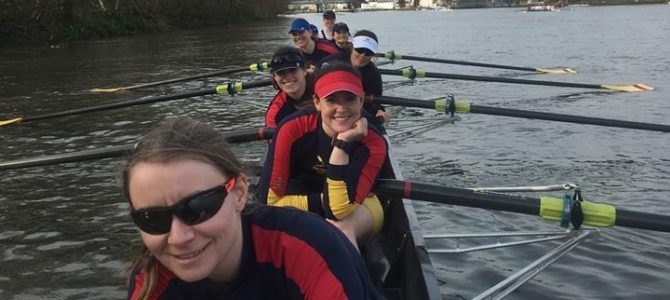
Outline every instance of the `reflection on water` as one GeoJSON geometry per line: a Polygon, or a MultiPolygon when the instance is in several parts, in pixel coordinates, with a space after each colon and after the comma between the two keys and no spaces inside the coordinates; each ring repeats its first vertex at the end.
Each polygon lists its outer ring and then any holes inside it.
{"type": "MultiPolygon", "coordinates": [[[[431,99],[453,93],[457,100],[469,100],[476,104],[667,124],[670,59],[667,55],[668,5],[643,6],[576,8],[548,13],[522,13],[514,9],[467,10],[448,12],[386,12],[343,14],[337,16],[353,29],[371,29],[379,35],[381,49],[411,55],[537,67],[573,66],[579,73],[571,75],[537,75],[512,71],[401,61],[384,68],[398,68],[409,65],[429,71],[569,82],[630,84],[642,82],[659,88],[651,93],[608,93],[561,88],[449,80],[421,79],[411,84],[396,77],[384,77],[387,95],[431,99]]],[[[457,187],[539,185],[573,182],[582,185],[586,199],[610,202],[627,209],[669,214],[670,159],[667,136],[658,133],[480,115],[462,115],[462,120],[407,139],[394,139],[393,144],[407,178],[457,187]]],[[[127,206],[118,186],[119,159],[108,159],[2,172],[0,179],[0,299],[124,299],[125,267],[139,239],[127,215],[127,206]]],[[[244,65],[270,56],[274,48],[289,43],[285,32],[291,19],[281,18],[267,22],[212,29],[68,44],[55,48],[4,49],[0,55],[0,120],[18,115],[33,116],[50,112],[203,88],[235,78],[247,81],[265,77],[261,74],[248,73],[228,78],[215,78],[113,94],[90,94],[85,90],[95,87],[115,87],[204,73],[230,66],[244,65]]],[[[233,96],[206,96],[54,119],[0,128],[1,161],[129,144],[156,122],[167,116],[184,115],[206,119],[222,130],[261,126],[265,104],[276,92],[270,88],[258,88],[233,96]]],[[[511,295],[515,299],[629,299],[666,299],[670,293],[670,248],[666,234],[622,228],[602,229],[602,236],[582,245],[511,295]]],[[[443,292],[450,299],[471,298],[557,245],[550,243],[452,256],[433,255],[443,292]]],[[[418,216],[426,232],[478,232],[510,230],[557,230],[557,226],[530,216],[416,202],[418,216]]],[[[396,119],[434,119],[443,117],[438,112],[392,107],[388,109],[396,119]]],[[[255,158],[263,153],[263,141],[235,148],[242,158],[255,158]]],[[[447,247],[454,241],[431,241],[430,246],[447,247]]],[[[401,122],[390,133],[409,128],[412,123],[401,122]]],[[[307,19],[320,25],[320,15],[306,15],[307,19]]]]}

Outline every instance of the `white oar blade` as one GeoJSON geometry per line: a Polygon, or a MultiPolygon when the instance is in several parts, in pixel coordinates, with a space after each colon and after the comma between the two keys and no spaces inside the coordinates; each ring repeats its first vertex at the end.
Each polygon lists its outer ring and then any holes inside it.
{"type": "Polygon", "coordinates": [[[0,121],[0,126],[11,125],[9,124],[19,123],[24,119],[22,118],[18,117],[20,118],[16,118],[8,120],[0,121]]]}
{"type": "Polygon", "coordinates": [[[120,91],[126,89],[124,88],[92,88],[94,89],[89,89],[89,92],[96,93],[111,93],[120,91]]]}
{"type": "Polygon", "coordinates": [[[637,83],[639,84],[629,85],[602,85],[603,88],[615,91],[630,92],[650,91],[654,91],[652,90],[656,89],[648,85],[641,83],[637,83]]]}
{"type": "Polygon", "coordinates": [[[555,68],[551,69],[547,68],[536,68],[537,72],[551,74],[572,74],[577,73],[576,71],[571,68],[567,67],[563,68],[555,68]]]}

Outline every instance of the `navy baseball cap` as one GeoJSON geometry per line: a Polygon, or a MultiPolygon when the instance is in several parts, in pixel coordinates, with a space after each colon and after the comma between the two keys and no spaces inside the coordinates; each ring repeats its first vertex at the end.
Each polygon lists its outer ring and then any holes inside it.
{"type": "Polygon", "coordinates": [[[302,18],[297,18],[299,19],[295,19],[291,24],[291,27],[289,31],[289,33],[291,33],[295,31],[303,32],[307,30],[309,30],[309,22],[302,18]]]}
{"type": "Polygon", "coordinates": [[[282,47],[275,52],[270,62],[271,73],[275,73],[285,69],[298,68],[304,67],[305,63],[304,58],[301,52],[297,49],[293,47],[286,46],[282,47]]]}
{"type": "Polygon", "coordinates": [[[312,24],[310,24],[309,27],[311,31],[311,32],[316,33],[318,33],[318,29],[316,25],[312,24]]]}

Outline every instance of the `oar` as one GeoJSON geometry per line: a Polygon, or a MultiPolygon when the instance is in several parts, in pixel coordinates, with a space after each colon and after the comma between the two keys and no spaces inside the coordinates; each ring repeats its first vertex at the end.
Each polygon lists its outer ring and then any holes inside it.
{"type": "MultiPolygon", "coordinates": [[[[666,132],[670,132],[670,125],[657,124],[627,121],[561,114],[502,108],[487,106],[475,105],[465,101],[454,101],[453,111],[457,113],[473,113],[493,115],[535,119],[593,125],[622,128],[666,132]]],[[[410,107],[435,109],[435,110],[443,112],[447,111],[450,104],[447,99],[425,100],[382,96],[384,97],[376,97],[371,101],[377,101],[382,104],[410,107]]]]}
{"type": "Polygon", "coordinates": [[[18,117],[4,121],[0,120],[0,126],[22,123],[58,117],[107,110],[126,107],[144,104],[148,104],[192,97],[214,94],[234,94],[247,89],[259,87],[268,86],[272,84],[272,80],[268,79],[259,81],[245,83],[237,81],[219,85],[213,88],[209,88],[186,92],[176,94],[152,97],[130,101],[118,102],[83,108],[52,113],[30,117],[18,117]]]}
{"type": "MultiPolygon", "coordinates": [[[[559,198],[547,197],[535,198],[473,191],[469,189],[456,188],[416,182],[386,179],[378,180],[373,190],[376,193],[444,204],[472,207],[513,212],[532,215],[538,215],[545,219],[556,221],[563,220],[564,200],[559,198]]],[[[581,205],[584,217],[583,224],[600,227],[609,227],[615,225],[643,229],[670,232],[670,216],[640,212],[623,210],[608,204],[583,201],[581,205]]]]}
{"type": "Polygon", "coordinates": [[[493,68],[513,70],[555,74],[564,74],[575,73],[577,72],[568,67],[554,68],[542,68],[524,67],[505,65],[483,63],[464,61],[444,59],[421,57],[396,54],[393,50],[385,53],[377,53],[376,56],[388,59],[392,61],[401,59],[417,61],[441,63],[463,65],[479,67],[493,68]]]}
{"type": "MultiPolygon", "coordinates": [[[[5,170],[26,168],[40,166],[51,165],[108,158],[124,156],[128,154],[134,147],[133,143],[128,145],[116,146],[112,147],[52,155],[2,162],[0,162],[0,170],[5,170]]],[[[274,128],[253,128],[249,129],[237,130],[225,133],[229,143],[240,143],[268,139],[272,136],[274,128]]]]}
{"type": "Polygon", "coordinates": [[[268,62],[259,62],[259,63],[251,65],[247,67],[240,67],[224,70],[203,74],[160,81],[129,86],[124,87],[110,88],[95,88],[88,90],[91,92],[116,92],[125,90],[129,90],[160,85],[203,78],[236,73],[246,71],[261,71],[268,68],[268,62]]]}
{"type": "Polygon", "coordinates": [[[477,81],[496,82],[518,84],[539,85],[578,88],[597,89],[603,89],[613,91],[633,92],[638,91],[651,91],[655,89],[650,86],[640,83],[632,85],[591,84],[579,83],[548,81],[532,80],[485,76],[479,76],[458,74],[438,73],[434,73],[417,70],[413,68],[405,68],[401,70],[378,69],[381,74],[390,75],[397,75],[409,78],[410,79],[426,77],[432,78],[436,78],[477,81]]]}

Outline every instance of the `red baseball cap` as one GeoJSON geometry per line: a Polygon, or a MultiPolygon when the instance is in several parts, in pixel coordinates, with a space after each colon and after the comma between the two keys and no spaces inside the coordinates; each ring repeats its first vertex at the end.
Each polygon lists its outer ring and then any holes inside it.
{"type": "Polygon", "coordinates": [[[346,71],[339,71],[334,71],[321,76],[315,84],[315,93],[319,98],[326,97],[336,92],[343,91],[352,93],[360,97],[364,97],[364,93],[361,79],[356,74],[346,71]]]}

